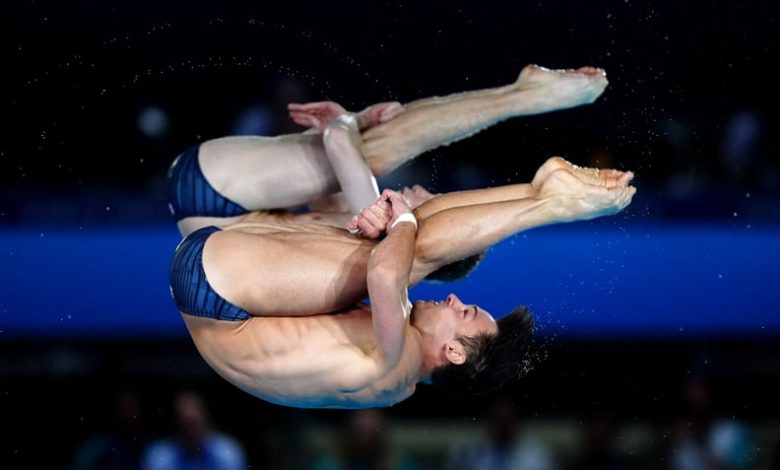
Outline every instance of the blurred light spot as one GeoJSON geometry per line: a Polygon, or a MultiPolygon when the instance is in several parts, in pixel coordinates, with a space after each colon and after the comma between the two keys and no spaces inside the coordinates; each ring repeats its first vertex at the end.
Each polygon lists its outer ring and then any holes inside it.
{"type": "Polygon", "coordinates": [[[162,137],[167,133],[169,125],[169,119],[167,113],[161,108],[154,106],[148,106],[140,111],[138,115],[137,122],[138,129],[147,137],[152,138],[158,138],[162,137]]]}

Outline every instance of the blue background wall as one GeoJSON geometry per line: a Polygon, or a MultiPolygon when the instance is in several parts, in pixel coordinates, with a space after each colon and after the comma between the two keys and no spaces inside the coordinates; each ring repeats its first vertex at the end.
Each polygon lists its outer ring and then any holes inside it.
{"type": "MultiPolygon", "coordinates": [[[[780,332],[780,290],[776,287],[780,274],[780,225],[747,226],[719,223],[629,223],[617,219],[543,228],[517,235],[492,249],[478,270],[462,282],[446,284],[423,283],[413,289],[412,298],[440,298],[454,291],[466,302],[478,304],[499,316],[520,303],[531,306],[543,334],[580,337],[664,335],[671,338],[701,335],[763,335],[780,332]]],[[[179,336],[187,335],[168,293],[167,270],[169,259],[179,239],[174,226],[153,226],[6,228],[0,233],[0,329],[4,338],[31,336],[179,336]]]]}

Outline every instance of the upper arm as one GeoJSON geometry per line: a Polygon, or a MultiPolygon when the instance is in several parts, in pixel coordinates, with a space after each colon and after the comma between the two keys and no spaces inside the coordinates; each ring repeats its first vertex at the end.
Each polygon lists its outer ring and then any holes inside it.
{"type": "Polygon", "coordinates": [[[404,349],[407,320],[411,310],[411,306],[409,302],[405,279],[397,274],[384,272],[380,270],[373,271],[367,276],[369,296],[371,302],[372,318],[374,330],[377,337],[378,347],[381,356],[380,360],[385,367],[390,368],[400,361],[404,349]]]}

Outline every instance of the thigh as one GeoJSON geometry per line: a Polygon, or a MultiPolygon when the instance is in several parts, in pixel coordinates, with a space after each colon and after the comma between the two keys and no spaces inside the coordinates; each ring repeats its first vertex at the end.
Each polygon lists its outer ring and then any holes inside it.
{"type": "Polygon", "coordinates": [[[320,135],[293,134],[279,137],[232,137],[217,139],[206,142],[200,146],[199,163],[205,178],[218,193],[250,210],[259,210],[291,207],[308,203],[338,190],[338,183],[325,153],[320,135]]]}
{"type": "Polygon", "coordinates": [[[315,233],[277,232],[267,234],[247,233],[229,229],[210,235],[203,249],[203,267],[209,283],[216,293],[228,301],[241,307],[254,316],[302,316],[332,312],[353,304],[366,297],[365,279],[367,262],[372,244],[347,236],[345,243],[334,237],[322,237],[315,233]]]}

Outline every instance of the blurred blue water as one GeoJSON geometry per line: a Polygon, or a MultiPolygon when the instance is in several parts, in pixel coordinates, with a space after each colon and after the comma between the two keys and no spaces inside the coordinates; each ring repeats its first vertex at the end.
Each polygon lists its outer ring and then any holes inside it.
{"type": "MultiPolygon", "coordinates": [[[[544,334],[572,337],[659,336],[684,339],[692,336],[780,335],[780,288],[780,225],[746,226],[722,224],[623,223],[612,220],[544,228],[518,235],[493,248],[477,272],[461,282],[448,284],[421,284],[413,289],[411,298],[438,298],[455,291],[465,302],[475,302],[499,316],[521,302],[531,307],[544,334]]],[[[167,277],[168,260],[180,238],[173,226],[77,227],[3,227],[0,238],[0,338],[51,336],[71,337],[182,336],[187,334],[169,296],[167,277]]]]}

